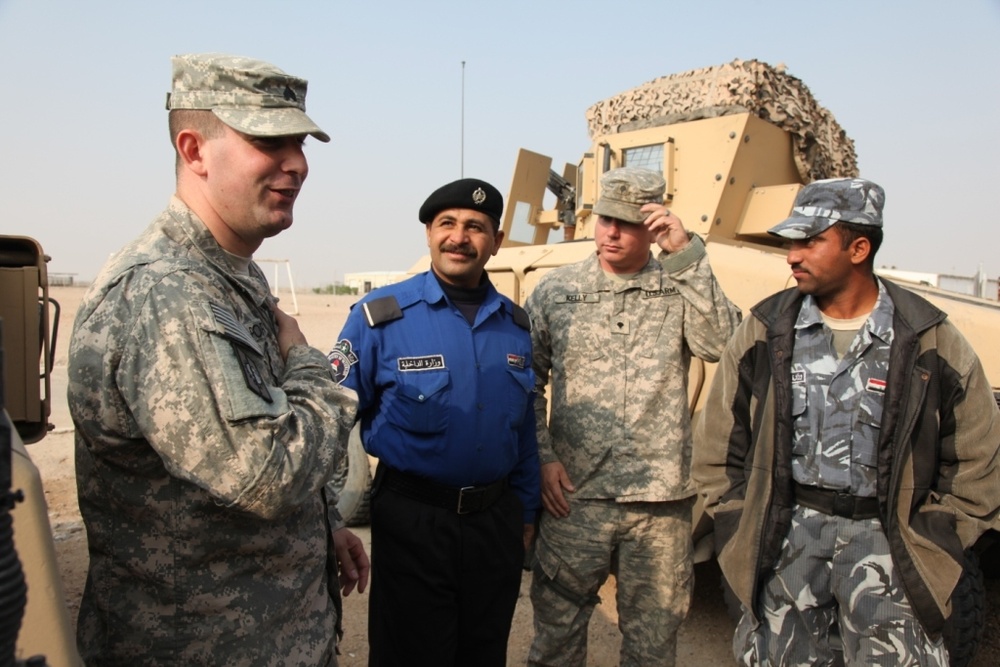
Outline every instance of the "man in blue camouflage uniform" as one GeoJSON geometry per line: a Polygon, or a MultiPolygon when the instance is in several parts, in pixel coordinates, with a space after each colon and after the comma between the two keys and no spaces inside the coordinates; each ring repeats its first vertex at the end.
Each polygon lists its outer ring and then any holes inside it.
{"type": "Polygon", "coordinates": [[[90,568],[78,618],[78,647],[87,665],[219,665],[300,666],[335,665],[339,595],[366,586],[368,563],[359,539],[341,526],[333,497],[324,488],[342,454],[355,415],[356,397],[335,382],[324,354],[308,345],[295,320],[280,310],[252,256],[263,240],[291,226],[294,202],[308,171],[302,143],[307,135],[330,140],[305,114],[306,82],[261,61],[218,54],[192,54],[173,58],[173,87],[168,99],[170,134],[176,153],[176,194],[165,211],[138,238],[110,259],[90,288],[78,312],[69,352],[69,405],[76,429],[76,469],[80,504],[89,542],[90,568]]]}
{"type": "Polygon", "coordinates": [[[520,584],[525,545],[532,539],[539,502],[539,473],[533,404],[534,380],[527,314],[493,288],[483,267],[501,245],[502,195],[487,182],[468,178],[444,185],[429,196],[419,211],[431,253],[431,270],[401,283],[376,290],[354,306],[329,358],[340,380],[358,393],[362,440],[368,453],[379,458],[371,499],[372,583],[369,606],[369,664],[377,667],[421,665],[452,667],[505,665],[507,641],[520,584]]]}
{"type": "Polygon", "coordinates": [[[531,595],[536,636],[529,654],[529,665],[586,665],[587,629],[601,586],[612,572],[616,577],[622,667],[648,667],[675,664],[677,630],[687,614],[693,585],[691,517],[695,489],[690,479],[691,437],[686,375],[693,357],[715,362],[739,320],[739,311],[723,294],[710,267],[703,242],[663,205],[665,182],[660,173],[627,167],[610,171],[602,177],[600,198],[594,208],[596,253],[581,262],[546,273],[528,299],[537,387],[542,397],[551,378],[551,419],[547,419],[545,400],[536,403],[544,512],[541,517],[531,595]],[[649,248],[655,241],[661,252],[654,258],[649,248]]]}
{"type": "Polygon", "coordinates": [[[873,258],[882,240],[883,189],[870,181],[855,178],[815,181],[798,193],[791,217],[769,231],[791,241],[787,259],[797,286],[760,302],[738,330],[721,361],[699,427],[694,473],[714,514],[720,566],[744,609],[734,640],[735,657],[742,665],[834,665],[841,659],[831,641],[831,629],[838,627],[846,664],[948,665],[941,633],[954,604],[952,593],[964,567],[963,553],[995,518],[1000,501],[1000,415],[978,358],[944,314],[926,301],[873,274],[873,258]]]}

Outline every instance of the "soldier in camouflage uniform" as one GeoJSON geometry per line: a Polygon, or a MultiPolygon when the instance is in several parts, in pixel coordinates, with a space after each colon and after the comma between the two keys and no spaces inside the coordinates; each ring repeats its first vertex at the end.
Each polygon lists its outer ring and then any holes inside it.
{"type": "Polygon", "coordinates": [[[924,300],[873,274],[873,258],[882,240],[883,188],[862,178],[811,182],[798,194],[791,217],[769,231],[791,241],[788,257],[797,286],[758,303],[726,349],[699,424],[694,473],[713,515],[720,566],[744,610],[734,640],[735,657],[742,665],[828,665],[839,664],[948,665],[941,631],[952,610],[952,593],[964,567],[963,555],[994,518],[1000,505],[1000,415],[978,358],[944,313],[924,300]],[[831,630],[839,625],[843,655],[831,641],[831,630]]]}
{"type": "Polygon", "coordinates": [[[686,384],[691,355],[715,362],[739,320],[739,311],[726,299],[713,275],[700,237],[691,235],[663,205],[664,179],[653,171],[627,167],[608,172],[603,178],[601,196],[595,207],[597,253],[581,262],[551,271],[540,282],[525,305],[531,316],[536,386],[542,398],[551,379],[551,419],[547,420],[545,400],[536,401],[543,501],[531,594],[536,635],[528,657],[531,665],[585,665],[587,648],[587,627],[602,585],[611,572],[617,579],[617,607],[622,635],[621,666],[674,665],[676,632],[687,613],[693,583],[690,525],[694,487],[689,477],[691,437],[686,384]],[[649,252],[652,241],[662,250],[656,258],[649,252]]]}
{"type": "Polygon", "coordinates": [[[172,140],[176,151],[177,191],[167,208],[138,238],[111,259],[91,286],[79,310],[70,346],[68,401],[76,429],[76,466],[80,505],[88,535],[90,568],[78,620],[78,645],[85,662],[92,665],[335,665],[338,594],[366,586],[368,563],[359,539],[340,525],[334,498],[325,489],[354,420],[357,396],[335,383],[325,354],[308,346],[295,320],[279,310],[252,255],[264,239],[291,226],[293,205],[308,169],[302,146],[305,135],[330,140],[304,113],[306,82],[258,60],[202,53],[173,58],[173,89],[167,102],[172,140]]]}

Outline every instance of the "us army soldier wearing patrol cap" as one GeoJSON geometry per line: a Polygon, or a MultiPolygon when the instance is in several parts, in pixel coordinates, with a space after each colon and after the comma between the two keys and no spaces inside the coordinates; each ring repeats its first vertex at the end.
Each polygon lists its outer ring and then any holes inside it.
{"type": "Polygon", "coordinates": [[[660,173],[626,166],[606,173],[601,180],[601,194],[594,208],[596,253],[581,262],[549,271],[541,280],[525,305],[531,316],[535,379],[539,396],[536,405],[544,512],[540,520],[531,593],[536,635],[529,656],[529,665],[586,665],[588,623],[600,588],[610,573],[616,574],[619,627],[622,633],[621,666],[674,665],[677,629],[687,614],[692,584],[691,512],[695,490],[690,479],[691,438],[686,382],[691,355],[715,362],[739,319],[739,311],[728,301],[714,278],[701,239],[685,231],[680,219],[663,206],[665,183],[660,173]],[[546,385],[551,389],[551,417],[546,420],[546,385]],[[655,258],[649,250],[654,241],[661,251],[655,258]]]}
{"type": "Polygon", "coordinates": [[[330,356],[338,378],[358,393],[362,440],[367,451],[380,459],[370,497],[373,565],[369,611],[369,664],[373,666],[505,666],[508,635],[520,585],[525,546],[530,542],[540,504],[530,329],[526,313],[494,289],[483,267],[501,245],[502,196],[490,183],[467,177],[435,190],[418,210],[431,254],[431,270],[403,282],[376,290],[354,306],[330,356]]]}
{"type": "Polygon", "coordinates": [[[360,540],[339,525],[334,498],[325,489],[355,417],[356,396],[334,382],[326,356],[308,345],[295,320],[278,308],[252,255],[263,241],[292,225],[293,205],[309,170],[302,145],[307,134],[326,142],[330,138],[305,113],[306,81],[258,60],[218,54],[191,54],[173,58],[173,85],[167,104],[171,139],[176,152],[176,193],[163,213],[104,267],[80,306],[70,346],[68,399],[76,430],[76,466],[80,503],[90,550],[90,569],[78,619],[78,645],[85,663],[93,665],[336,665],[337,595],[366,587],[368,563],[360,540]]]}

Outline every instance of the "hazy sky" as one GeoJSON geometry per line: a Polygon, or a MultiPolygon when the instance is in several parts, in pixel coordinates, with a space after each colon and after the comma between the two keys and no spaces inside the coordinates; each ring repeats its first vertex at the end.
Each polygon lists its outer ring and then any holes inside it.
{"type": "Polygon", "coordinates": [[[914,270],[972,275],[981,263],[991,278],[1000,274],[1000,222],[993,219],[1000,169],[1000,4],[999,0],[782,2],[709,0],[444,2],[234,1],[0,0],[0,60],[6,72],[0,106],[3,158],[0,162],[1,233],[35,235],[52,258],[50,270],[92,279],[108,255],[142,230],[167,203],[175,182],[163,101],[170,84],[170,55],[196,51],[221,51],[262,58],[309,80],[308,114],[333,137],[332,143],[306,142],[311,170],[290,231],[264,243],[257,257],[289,257],[298,286],[320,286],[342,279],[345,272],[407,269],[427,251],[416,211],[430,190],[459,177],[462,166],[462,65],[464,59],[464,174],[489,180],[506,194],[518,147],[553,156],[556,165],[577,161],[589,145],[584,111],[600,100],[666,74],[746,59],[785,64],[835,116],[855,143],[862,174],[886,187],[887,240],[876,262],[914,270]]]}

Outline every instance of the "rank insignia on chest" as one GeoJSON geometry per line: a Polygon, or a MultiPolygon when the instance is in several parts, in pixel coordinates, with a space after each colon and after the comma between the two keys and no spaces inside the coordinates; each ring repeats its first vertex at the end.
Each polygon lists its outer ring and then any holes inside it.
{"type": "Polygon", "coordinates": [[[577,294],[567,294],[557,295],[554,300],[555,303],[580,304],[587,303],[599,303],[601,299],[601,295],[597,293],[579,293],[577,294]]]}
{"type": "Polygon", "coordinates": [[[885,380],[876,378],[869,378],[867,381],[866,390],[869,391],[882,394],[886,391],[887,384],[885,380]]]}
{"type": "Polygon", "coordinates": [[[358,361],[358,357],[353,351],[352,343],[346,339],[340,339],[334,346],[328,356],[331,366],[334,379],[338,384],[342,384],[344,380],[348,377],[351,367],[358,361]]]}
{"type": "Polygon", "coordinates": [[[397,367],[400,372],[414,372],[446,368],[443,354],[415,357],[401,357],[397,359],[397,367]]]}
{"type": "Polygon", "coordinates": [[[515,367],[521,369],[525,369],[526,360],[524,356],[511,353],[507,353],[507,362],[509,366],[515,367]]]}

